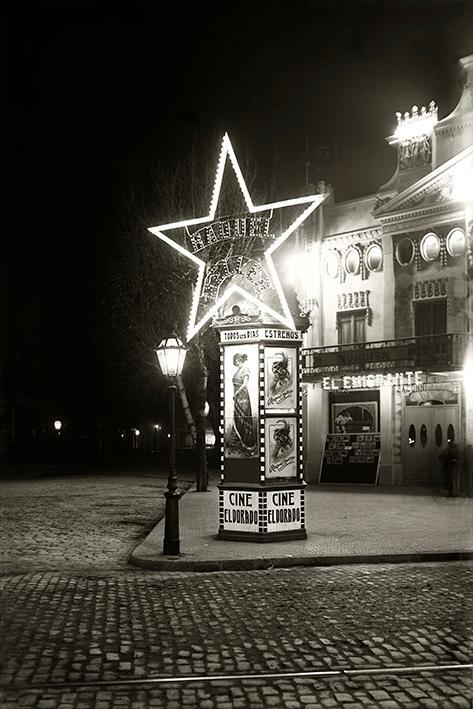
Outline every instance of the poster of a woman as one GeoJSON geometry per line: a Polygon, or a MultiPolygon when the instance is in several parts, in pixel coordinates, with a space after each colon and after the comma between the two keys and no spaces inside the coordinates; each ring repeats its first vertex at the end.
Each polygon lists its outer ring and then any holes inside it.
{"type": "Polygon", "coordinates": [[[225,418],[226,422],[225,445],[227,457],[242,458],[256,457],[257,451],[256,420],[258,388],[258,351],[256,346],[236,346],[226,348],[225,377],[225,418]]]}

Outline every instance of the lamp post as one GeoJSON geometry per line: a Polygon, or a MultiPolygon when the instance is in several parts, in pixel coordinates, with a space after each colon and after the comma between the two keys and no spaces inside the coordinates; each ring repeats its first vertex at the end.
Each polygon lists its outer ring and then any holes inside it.
{"type": "Polygon", "coordinates": [[[170,382],[169,387],[170,438],[169,471],[167,489],[165,496],[166,500],[165,513],[165,528],[163,544],[163,555],[179,555],[180,551],[178,502],[180,497],[177,487],[177,477],[175,461],[176,457],[176,439],[175,404],[177,388],[175,382],[176,377],[181,375],[187,350],[180,339],[173,333],[171,336],[162,340],[156,352],[163,375],[167,377],[170,382]]]}

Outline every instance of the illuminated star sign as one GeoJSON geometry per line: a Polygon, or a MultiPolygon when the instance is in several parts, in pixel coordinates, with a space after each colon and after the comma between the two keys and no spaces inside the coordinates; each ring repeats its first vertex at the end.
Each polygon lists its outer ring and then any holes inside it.
{"type": "Polygon", "coordinates": [[[151,227],[150,231],[194,263],[198,269],[197,281],[194,291],[186,339],[190,341],[208,321],[212,319],[233,294],[238,294],[271,316],[277,321],[293,330],[296,329],[291,313],[272,259],[272,255],[321,203],[326,196],[320,194],[285,200],[257,206],[253,204],[228,135],[224,134],[208,216],[151,227]],[[198,319],[198,309],[204,283],[206,262],[168,236],[164,232],[214,222],[215,218],[227,156],[228,156],[236,176],[249,213],[254,214],[269,210],[298,205],[308,205],[304,210],[278,238],[274,240],[264,253],[266,264],[280,303],[280,312],[273,309],[252,293],[236,284],[230,282],[212,306],[198,319]]]}

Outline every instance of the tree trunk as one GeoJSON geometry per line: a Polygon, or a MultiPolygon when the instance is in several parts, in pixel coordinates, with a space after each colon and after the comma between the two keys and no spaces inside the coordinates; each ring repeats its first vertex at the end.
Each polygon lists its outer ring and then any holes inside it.
{"type": "Polygon", "coordinates": [[[214,432],[215,438],[214,448],[213,453],[213,462],[216,467],[220,469],[221,454],[221,450],[222,434],[220,428],[220,415],[219,400],[216,406],[213,402],[209,402],[210,404],[210,409],[209,418],[214,432]]]}
{"type": "Polygon", "coordinates": [[[206,365],[204,353],[200,337],[196,345],[196,349],[199,360],[199,368],[198,397],[197,424],[197,491],[207,491],[208,481],[208,472],[206,442],[206,422],[205,407],[207,395],[208,370],[206,365]]]}
{"type": "Polygon", "coordinates": [[[181,376],[177,376],[176,379],[178,389],[185,418],[189,428],[191,434],[193,446],[195,449],[197,445],[197,430],[195,421],[191,411],[187,397],[185,388],[181,376]]]}

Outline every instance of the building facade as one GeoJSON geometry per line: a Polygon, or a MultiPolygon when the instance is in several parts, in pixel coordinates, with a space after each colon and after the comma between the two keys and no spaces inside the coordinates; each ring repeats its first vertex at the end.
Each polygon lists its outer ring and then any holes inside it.
{"type": "Polygon", "coordinates": [[[388,141],[398,155],[397,172],[376,194],[337,204],[329,193],[313,225],[300,236],[300,246],[305,269],[297,294],[302,308],[311,315],[303,352],[303,379],[305,386],[305,471],[307,482],[377,482],[381,485],[441,484],[442,474],[439,456],[449,440],[454,440],[461,453],[462,491],[470,491],[473,435],[472,277],[473,271],[473,55],[459,60],[464,89],[453,113],[440,120],[435,103],[396,116],[397,126],[388,141]]]}

